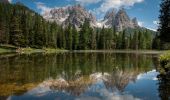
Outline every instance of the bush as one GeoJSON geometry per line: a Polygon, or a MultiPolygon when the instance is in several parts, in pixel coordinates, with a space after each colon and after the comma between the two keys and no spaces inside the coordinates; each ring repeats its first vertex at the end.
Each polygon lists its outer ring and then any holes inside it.
{"type": "Polygon", "coordinates": [[[161,66],[159,71],[162,73],[166,73],[165,74],[169,72],[170,72],[170,51],[169,51],[165,53],[160,56],[159,61],[160,59],[160,64],[161,66]]]}

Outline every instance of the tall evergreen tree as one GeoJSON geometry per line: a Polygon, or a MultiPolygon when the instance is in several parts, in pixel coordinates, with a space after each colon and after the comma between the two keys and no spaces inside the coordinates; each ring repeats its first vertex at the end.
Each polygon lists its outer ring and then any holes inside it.
{"type": "Polygon", "coordinates": [[[162,0],[162,2],[160,6],[161,7],[160,12],[160,16],[159,17],[160,21],[159,25],[159,29],[161,41],[170,42],[170,0],[162,0]]]}
{"type": "Polygon", "coordinates": [[[73,50],[77,50],[79,45],[79,33],[77,31],[75,26],[74,25],[72,30],[73,38],[73,50]]]}
{"type": "Polygon", "coordinates": [[[160,37],[162,48],[163,49],[170,49],[170,0],[162,0],[162,2],[160,6],[161,7],[160,12],[159,21],[160,19],[159,27],[158,31],[160,32],[160,37]]]}
{"type": "Polygon", "coordinates": [[[138,32],[136,30],[133,36],[133,40],[132,40],[133,42],[132,46],[133,44],[132,48],[136,50],[137,50],[139,45],[138,41],[139,43],[138,36],[138,32]]]}
{"type": "Polygon", "coordinates": [[[18,14],[17,16],[17,12],[16,9],[13,9],[13,14],[11,19],[10,30],[10,44],[21,47],[22,45],[23,47],[23,43],[24,44],[22,31],[20,25],[20,20],[18,14]]]}
{"type": "Polygon", "coordinates": [[[80,34],[79,41],[80,50],[81,49],[85,49],[83,50],[88,49],[89,38],[90,24],[88,19],[87,18],[82,26],[79,34],[80,34]]]}
{"type": "Polygon", "coordinates": [[[105,28],[103,27],[100,33],[99,39],[99,43],[98,46],[99,44],[99,49],[105,49],[105,28]]]}
{"type": "Polygon", "coordinates": [[[126,44],[127,40],[126,42],[126,37],[125,33],[126,35],[125,31],[125,29],[122,34],[121,47],[121,49],[126,49],[127,47],[125,46],[127,46],[126,44]]]}

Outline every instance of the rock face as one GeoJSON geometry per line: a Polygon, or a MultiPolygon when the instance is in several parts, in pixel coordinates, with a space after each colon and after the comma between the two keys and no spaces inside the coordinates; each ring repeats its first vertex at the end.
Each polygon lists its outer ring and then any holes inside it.
{"type": "Polygon", "coordinates": [[[114,24],[117,30],[120,31],[127,28],[134,28],[134,27],[129,17],[125,11],[126,10],[122,9],[121,10],[120,9],[116,15],[115,19],[114,24]]]}
{"type": "Polygon", "coordinates": [[[111,11],[107,12],[104,18],[105,26],[106,27],[112,27],[112,26],[114,23],[115,18],[116,14],[116,11],[114,9],[111,11]]]}
{"type": "Polygon", "coordinates": [[[92,14],[85,10],[85,8],[83,8],[83,7],[79,5],[74,5],[76,6],[70,6],[61,8],[57,8],[51,9],[52,10],[48,13],[45,13],[44,16],[44,18],[50,21],[54,21],[61,25],[66,26],[70,24],[76,26],[78,28],[83,24],[86,19],[89,20],[92,27],[95,25],[96,21],[96,19],[92,14]]]}
{"type": "Polygon", "coordinates": [[[0,3],[9,3],[9,1],[7,0],[0,0],[0,3]]]}
{"type": "Polygon", "coordinates": [[[138,23],[136,18],[135,18],[131,20],[124,9],[120,9],[116,14],[115,10],[111,11],[108,15],[107,13],[106,16],[111,15],[109,17],[105,17],[103,21],[103,22],[107,22],[103,24],[105,25],[103,26],[108,27],[115,27],[117,31],[121,31],[128,28],[135,28],[139,27],[138,23]]]}
{"type": "Polygon", "coordinates": [[[84,22],[85,20],[89,20],[90,22],[91,27],[102,27],[104,26],[106,28],[115,27],[117,31],[121,31],[128,28],[135,28],[139,27],[138,23],[136,18],[135,18],[131,20],[127,14],[125,10],[126,9],[120,9],[117,13],[115,9],[114,9],[106,13],[103,20],[99,22],[100,21],[97,21],[95,16],[94,16],[86,10],[86,9],[79,5],[74,5],[76,6],[71,6],[59,8],[54,8],[47,12],[43,15],[45,19],[50,21],[54,21],[59,24],[64,26],[64,27],[69,25],[70,24],[76,27],[76,28],[80,28],[80,27],[84,22]]]}

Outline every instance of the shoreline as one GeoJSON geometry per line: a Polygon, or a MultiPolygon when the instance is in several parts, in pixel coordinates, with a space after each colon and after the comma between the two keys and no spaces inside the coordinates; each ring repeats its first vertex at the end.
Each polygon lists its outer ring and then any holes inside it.
{"type": "Polygon", "coordinates": [[[19,48],[15,50],[12,49],[0,48],[0,54],[9,53],[17,53],[24,54],[39,53],[54,53],[65,52],[80,53],[129,53],[144,54],[162,54],[166,52],[167,51],[152,50],[69,50],[61,49],[45,48],[41,49],[29,48],[19,48]]]}
{"type": "Polygon", "coordinates": [[[94,52],[99,53],[131,53],[144,54],[161,54],[167,51],[152,50],[120,50],[116,49],[118,50],[74,50],[71,52],[80,53],[94,53],[92,52],[96,53],[94,52]]]}
{"type": "Polygon", "coordinates": [[[55,48],[57,49],[49,48],[38,49],[32,48],[19,48],[15,49],[11,48],[13,49],[9,48],[1,48],[0,46],[0,54],[11,53],[27,54],[36,53],[52,53],[63,52],[67,52],[70,50],[59,49],[55,48]]]}

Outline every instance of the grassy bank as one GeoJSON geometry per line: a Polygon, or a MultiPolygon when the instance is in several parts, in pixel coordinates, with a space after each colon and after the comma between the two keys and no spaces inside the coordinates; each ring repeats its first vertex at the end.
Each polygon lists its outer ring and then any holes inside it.
{"type": "Polygon", "coordinates": [[[22,53],[27,53],[25,54],[36,53],[41,52],[46,53],[50,53],[63,52],[67,52],[68,50],[61,49],[55,48],[45,48],[39,49],[33,48],[27,47],[29,48],[20,48],[10,45],[0,45],[0,54],[5,53],[11,53],[9,52],[13,53],[11,52],[22,53]]]}
{"type": "Polygon", "coordinates": [[[6,53],[15,52],[17,48],[15,46],[9,45],[0,45],[0,55],[2,53],[6,53]]]}
{"type": "Polygon", "coordinates": [[[166,74],[170,72],[170,51],[165,51],[162,55],[161,54],[159,58],[160,64],[159,72],[162,74],[166,74]]]}
{"type": "Polygon", "coordinates": [[[14,52],[14,51],[10,49],[0,48],[0,53],[3,53],[14,52]]]}
{"type": "Polygon", "coordinates": [[[55,48],[57,49],[53,48],[45,48],[41,49],[29,48],[20,48],[16,50],[16,52],[21,53],[36,53],[40,52],[47,53],[52,53],[63,52],[67,52],[68,50],[61,49],[55,48]]]}

